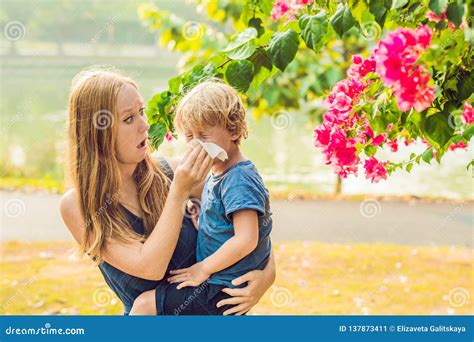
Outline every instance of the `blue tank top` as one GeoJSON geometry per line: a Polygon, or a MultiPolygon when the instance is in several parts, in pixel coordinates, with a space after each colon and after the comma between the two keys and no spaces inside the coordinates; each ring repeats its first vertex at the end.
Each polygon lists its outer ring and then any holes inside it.
{"type": "MultiPolygon", "coordinates": [[[[122,302],[124,306],[124,314],[128,315],[135,299],[143,292],[154,289],[162,284],[167,283],[166,279],[170,270],[189,267],[196,263],[196,246],[197,232],[190,218],[184,217],[180,234],[176,247],[169,264],[164,278],[159,281],[148,280],[130,275],[116,268],[105,261],[99,264],[99,268],[107,284],[115,293],[122,302]]],[[[131,212],[123,206],[122,207],[133,230],[140,235],[144,234],[144,225],[142,219],[131,212]]],[[[172,180],[172,172],[168,164],[164,160],[160,161],[169,176],[172,180]]]]}

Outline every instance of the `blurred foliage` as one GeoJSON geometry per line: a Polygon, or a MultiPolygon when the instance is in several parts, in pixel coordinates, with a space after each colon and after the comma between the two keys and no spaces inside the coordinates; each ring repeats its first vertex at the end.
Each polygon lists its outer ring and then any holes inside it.
{"type": "MultiPolygon", "coordinates": [[[[24,39],[28,41],[55,42],[61,54],[64,44],[77,42],[82,43],[97,39],[104,43],[111,44],[154,44],[154,36],[142,28],[136,14],[136,9],[144,1],[140,0],[117,0],[111,1],[89,0],[57,0],[35,1],[1,0],[0,5],[0,24],[3,28],[7,23],[15,21],[20,22],[25,28],[24,39]]],[[[182,6],[182,2],[164,1],[161,6],[186,17],[195,17],[194,11],[188,7],[182,6]]],[[[12,46],[16,42],[12,41],[12,46]]]]}

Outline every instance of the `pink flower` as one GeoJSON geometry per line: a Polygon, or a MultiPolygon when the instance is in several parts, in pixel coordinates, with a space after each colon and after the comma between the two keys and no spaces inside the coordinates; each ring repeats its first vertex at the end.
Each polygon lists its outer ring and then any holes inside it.
{"type": "Polygon", "coordinates": [[[472,106],[467,102],[465,102],[464,105],[462,115],[462,121],[467,124],[469,125],[473,123],[474,121],[474,111],[472,106]]]}
{"type": "Polygon", "coordinates": [[[355,141],[346,137],[346,132],[341,128],[337,128],[330,132],[328,126],[323,125],[321,128],[315,130],[316,135],[315,146],[323,146],[323,152],[326,157],[326,163],[333,165],[337,174],[344,178],[349,174],[357,172],[357,166],[359,162],[359,158],[356,153],[356,148],[354,147],[355,141]]]}
{"type": "Polygon", "coordinates": [[[353,55],[352,58],[352,63],[355,64],[361,64],[363,61],[363,59],[361,55],[359,54],[355,55],[353,55]]]}
{"type": "Polygon", "coordinates": [[[446,19],[446,15],[445,12],[446,10],[443,11],[439,17],[435,12],[434,12],[430,10],[427,13],[426,17],[429,21],[437,23],[441,21],[442,20],[446,19]]]}
{"type": "Polygon", "coordinates": [[[413,140],[415,139],[411,138],[404,137],[404,142],[405,146],[407,146],[413,143],[415,141],[413,140]]]}
{"type": "Polygon", "coordinates": [[[169,142],[171,142],[173,140],[173,136],[171,132],[169,131],[168,131],[165,136],[166,140],[169,142]]]}
{"type": "Polygon", "coordinates": [[[376,72],[381,78],[383,82],[386,86],[390,86],[390,84],[397,81],[406,75],[409,69],[418,58],[418,52],[416,48],[417,44],[416,34],[414,30],[398,28],[395,32],[388,33],[386,38],[380,41],[373,53],[376,64],[376,72]]]}
{"type": "Polygon", "coordinates": [[[421,112],[429,107],[434,98],[434,88],[429,86],[428,84],[430,77],[426,70],[421,65],[415,65],[408,75],[402,79],[398,84],[394,85],[394,94],[396,98],[398,107],[402,111],[407,111],[413,108],[419,112],[421,112]]]}
{"type": "Polygon", "coordinates": [[[388,135],[387,133],[381,133],[381,134],[373,138],[373,142],[372,140],[371,145],[376,146],[380,145],[381,144],[387,139],[388,135]]]}
{"type": "Polygon", "coordinates": [[[417,29],[416,31],[418,39],[418,42],[421,47],[421,48],[425,49],[429,46],[431,42],[432,34],[431,30],[428,26],[422,25],[420,25],[417,29]]]}
{"type": "Polygon", "coordinates": [[[314,144],[317,147],[326,147],[329,143],[330,139],[331,129],[326,125],[324,124],[320,127],[315,129],[314,131],[315,135],[315,139],[314,144]]]}
{"type": "Polygon", "coordinates": [[[457,149],[465,149],[469,146],[461,140],[457,144],[453,143],[449,146],[449,148],[452,152],[453,151],[457,149]]]}
{"type": "Polygon", "coordinates": [[[366,140],[364,136],[363,135],[365,135],[371,139],[372,139],[371,145],[376,146],[377,146],[381,144],[387,139],[388,135],[387,133],[383,133],[377,136],[375,136],[373,131],[368,122],[366,118],[365,121],[365,129],[362,133],[364,134],[359,137],[363,138],[358,141],[365,144],[366,140]]]}
{"type": "Polygon", "coordinates": [[[368,159],[366,159],[364,164],[366,179],[371,179],[372,184],[373,183],[377,183],[382,179],[386,179],[387,175],[385,167],[386,163],[379,162],[375,157],[371,157],[368,159]]]}
{"type": "Polygon", "coordinates": [[[424,51],[429,45],[433,34],[428,26],[420,25],[416,30],[399,28],[394,32],[388,34],[386,38],[380,41],[373,53],[376,64],[376,72],[380,77],[384,85],[394,90],[394,94],[397,100],[397,105],[401,111],[407,111],[414,108],[418,111],[422,111],[429,107],[434,98],[434,88],[428,86],[430,79],[430,75],[422,66],[413,64],[417,61],[420,52],[424,51]]]}
{"type": "Polygon", "coordinates": [[[278,20],[285,15],[287,20],[292,20],[296,19],[296,17],[299,11],[306,6],[312,4],[314,0],[277,0],[274,4],[271,13],[271,19],[274,21],[278,20]]]}
{"type": "Polygon", "coordinates": [[[342,92],[336,94],[333,104],[336,109],[341,112],[346,112],[352,109],[352,99],[348,96],[342,92]]]}
{"type": "Polygon", "coordinates": [[[365,88],[365,87],[360,80],[349,79],[345,79],[335,84],[332,90],[331,94],[335,94],[333,96],[336,94],[341,92],[353,99],[359,95],[365,88]]]}
{"type": "Polygon", "coordinates": [[[397,152],[398,150],[398,144],[397,139],[393,139],[393,140],[387,142],[387,144],[390,148],[392,152],[397,152]]]}
{"type": "Polygon", "coordinates": [[[292,2],[296,5],[305,6],[312,4],[314,0],[296,0],[292,2]]]}
{"type": "MultiPolygon", "coordinates": [[[[446,13],[447,9],[447,7],[446,7],[439,16],[435,13],[431,11],[428,11],[426,17],[428,20],[429,21],[437,23],[446,19],[447,19],[446,13]]],[[[456,25],[454,23],[450,22],[449,21],[447,26],[449,30],[454,31],[455,31],[456,27],[456,25]]],[[[461,23],[460,28],[463,29],[464,29],[464,23],[461,23]]]]}
{"type": "Polygon", "coordinates": [[[283,16],[288,12],[290,8],[288,2],[290,1],[281,0],[277,0],[274,4],[274,5],[271,12],[271,19],[275,21],[279,19],[283,16]]]}
{"type": "Polygon", "coordinates": [[[375,71],[375,67],[376,65],[375,61],[372,56],[364,60],[361,55],[354,55],[352,58],[352,63],[347,72],[348,77],[353,79],[358,80],[364,77],[369,73],[375,71]]]}

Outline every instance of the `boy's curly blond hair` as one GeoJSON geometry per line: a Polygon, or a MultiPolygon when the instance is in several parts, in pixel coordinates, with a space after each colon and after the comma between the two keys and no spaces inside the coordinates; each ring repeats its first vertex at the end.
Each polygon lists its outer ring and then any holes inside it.
{"type": "Polygon", "coordinates": [[[174,122],[175,127],[181,132],[190,127],[200,129],[207,127],[221,126],[228,130],[230,134],[237,133],[238,137],[234,142],[239,145],[242,138],[247,138],[248,134],[246,119],[246,114],[241,100],[236,91],[230,86],[217,79],[211,79],[201,83],[192,89],[182,98],[177,107],[174,122]]]}

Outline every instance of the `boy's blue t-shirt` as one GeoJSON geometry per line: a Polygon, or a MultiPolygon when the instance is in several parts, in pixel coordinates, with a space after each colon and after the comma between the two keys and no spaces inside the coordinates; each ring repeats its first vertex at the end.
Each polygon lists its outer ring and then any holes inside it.
{"type": "Polygon", "coordinates": [[[212,275],[208,280],[209,284],[223,285],[227,287],[235,287],[231,284],[232,280],[252,270],[265,268],[270,255],[271,249],[270,233],[272,228],[272,221],[269,203],[269,194],[254,164],[249,160],[245,160],[234,165],[220,175],[209,175],[203,190],[197,242],[197,262],[201,261],[215,252],[229,239],[234,236],[232,214],[238,210],[247,209],[256,210],[258,215],[259,235],[258,244],[255,250],[235,264],[212,275]]]}

